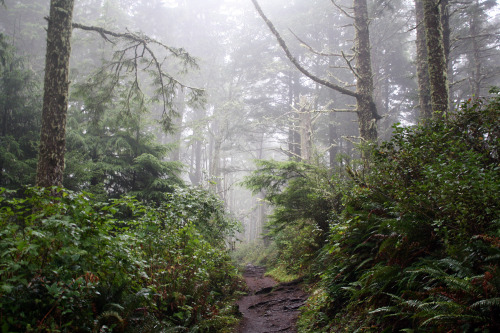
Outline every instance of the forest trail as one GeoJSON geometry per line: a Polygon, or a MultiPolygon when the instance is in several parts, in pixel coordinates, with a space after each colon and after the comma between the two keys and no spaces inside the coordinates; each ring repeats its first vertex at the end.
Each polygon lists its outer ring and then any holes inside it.
{"type": "Polygon", "coordinates": [[[251,265],[247,265],[243,276],[248,287],[249,293],[237,302],[239,309],[243,316],[241,323],[237,331],[239,333],[260,333],[283,332],[289,333],[296,332],[295,323],[299,313],[299,309],[304,303],[307,297],[306,293],[301,290],[297,282],[284,283],[278,284],[271,278],[264,276],[265,268],[251,265]]]}

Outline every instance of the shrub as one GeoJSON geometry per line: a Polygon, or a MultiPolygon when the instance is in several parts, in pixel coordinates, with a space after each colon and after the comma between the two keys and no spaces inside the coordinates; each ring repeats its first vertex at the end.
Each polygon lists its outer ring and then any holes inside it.
{"type": "Polygon", "coordinates": [[[88,195],[59,189],[56,198],[49,194],[55,190],[31,189],[17,193],[2,189],[0,199],[0,323],[3,331],[14,332],[95,332],[110,329],[126,332],[154,332],[176,326],[179,330],[195,327],[209,328],[220,324],[218,318],[227,323],[231,316],[227,303],[238,286],[237,271],[231,264],[221,237],[203,233],[205,225],[216,226],[223,235],[229,234],[233,225],[226,221],[220,204],[206,192],[196,191],[190,198],[193,207],[201,201],[205,210],[201,211],[196,208],[181,211],[174,209],[176,195],[172,194],[162,206],[153,208],[127,197],[106,203],[95,202],[88,195]]]}
{"type": "Polygon", "coordinates": [[[328,241],[321,251],[321,257],[327,261],[327,268],[322,276],[321,287],[325,295],[311,298],[300,322],[303,331],[340,331],[393,332],[417,330],[421,332],[491,332],[500,330],[500,283],[499,274],[500,242],[500,206],[497,199],[500,188],[499,146],[500,138],[500,99],[498,95],[488,100],[469,100],[447,119],[434,120],[422,125],[407,127],[396,126],[393,139],[374,148],[370,168],[362,172],[350,170],[353,181],[353,188],[344,192],[343,211],[332,224],[328,241]],[[319,313],[312,315],[309,308],[317,309],[319,313]]]}

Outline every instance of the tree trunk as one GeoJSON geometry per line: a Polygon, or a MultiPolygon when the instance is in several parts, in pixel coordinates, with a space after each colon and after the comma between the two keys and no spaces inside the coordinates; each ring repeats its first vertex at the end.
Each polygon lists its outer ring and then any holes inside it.
{"type": "Polygon", "coordinates": [[[424,15],[423,0],[415,0],[415,14],[417,27],[416,30],[416,48],[417,52],[416,59],[417,71],[418,91],[419,95],[420,117],[421,120],[430,119],[432,116],[432,111],[429,84],[429,75],[426,39],[425,36],[424,15]]]}
{"type": "Polygon", "coordinates": [[[289,72],[288,100],[288,104],[290,108],[291,112],[291,116],[289,117],[288,142],[288,154],[290,160],[296,160],[301,157],[300,135],[297,129],[299,126],[299,119],[298,115],[294,111],[294,107],[298,102],[298,97],[300,89],[298,75],[293,72],[289,72]]]}
{"type": "Polygon", "coordinates": [[[172,161],[181,161],[181,152],[182,130],[181,130],[183,123],[183,119],[186,106],[185,99],[185,92],[181,89],[178,94],[177,99],[177,103],[178,117],[174,120],[174,124],[176,131],[173,136],[173,140],[175,147],[171,154],[172,161]]]}
{"type": "Polygon", "coordinates": [[[371,57],[368,13],[367,0],[354,0],[353,5],[354,15],[355,37],[356,73],[357,108],[360,136],[365,141],[377,141],[377,130],[376,123],[379,118],[377,112],[376,105],[373,99],[373,75],[371,65],[371,57]]]}
{"type": "Polygon", "coordinates": [[[312,158],[312,124],[311,113],[308,101],[304,97],[301,100],[301,107],[299,115],[300,123],[299,135],[300,139],[300,156],[302,161],[306,162],[310,162],[312,158]]]}
{"type": "Polygon", "coordinates": [[[336,159],[339,149],[339,145],[337,144],[338,136],[337,131],[336,116],[335,112],[330,112],[328,115],[328,126],[329,158],[329,165],[332,170],[336,165],[337,164],[336,159]]]}
{"type": "Polygon", "coordinates": [[[451,35],[450,23],[449,4],[449,0],[439,0],[440,12],[440,19],[442,27],[443,41],[444,54],[446,67],[448,69],[450,50],[451,52],[451,39],[450,41],[451,35]]]}
{"type": "Polygon", "coordinates": [[[450,91],[449,82],[452,82],[448,79],[452,76],[452,71],[449,65],[451,48],[451,34],[450,23],[449,0],[439,0],[440,10],[440,18],[443,31],[443,46],[444,50],[445,66],[447,75],[448,97],[448,110],[452,110],[452,101],[450,91]]]}
{"type": "Polygon", "coordinates": [[[468,56],[471,68],[471,74],[469,78],[469,81],[472,95],[479,97],[481,92],[480,87],[481,78],[481,74],[480,47],[478,42],[479,24],[480,24],[478,12],[479,8],[478,2],[476,0],[474,9],[472,15],[470,15],[469,24],[471,44],[471,54],[468,56]]]}
{"type": "Polygon", "coordinates": [[[448,111],[448,100],[449,92],[447,76],[447,71],[445,53],[445,48],[443,38],[443,32],[440,14],[440,8],[436,0],[423,0],[424,8],[424,18],[428,59],[430,87],[431,99],[431,104],[433,111],[440,111],[442,115],[446,115],[448,111]]]}
{"type": "Polygon", "coordinates": [[[43,187],[56,186],[62,186],[64,167],[65,141],[66,120],[68,104],[69,74],[69,62],[71,47],[70,40],[72,32],[72,16],[74,4],[74,0],[51,0],[50,7],[50,13],[47,34],[47,42],[42,120],[41,136],[37,172],[36,184],[43,187]]]}

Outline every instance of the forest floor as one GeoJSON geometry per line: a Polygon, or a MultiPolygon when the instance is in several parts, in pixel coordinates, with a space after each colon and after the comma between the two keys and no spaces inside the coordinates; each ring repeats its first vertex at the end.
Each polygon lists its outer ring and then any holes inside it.
{"type": "Polygon", "coordinates": [[[261,333],[282,332],[289,333],[296,332],[295,323],[299,313],[299,309],[304,303],[307,298],[307,294],[300,288],[299,281],[277,284],[272,278],[264,276],[265,268],[251,265],[247,265],[243,276],[248,288],[248,294],[242,298],[237,302],[239,309],[243,317],[237,332],[240,333],[261,333]]]}

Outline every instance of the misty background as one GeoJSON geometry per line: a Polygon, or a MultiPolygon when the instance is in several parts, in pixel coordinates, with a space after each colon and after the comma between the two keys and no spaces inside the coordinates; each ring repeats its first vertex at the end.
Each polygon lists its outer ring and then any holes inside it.
{"type": "MultiPolygon", "coordinates": [[[[261,195],[253,195],[239,184],[255,167],[255,159],[285,160],[296,157],[336,169],[358,155],[355,145],[359,138],[356,116],[352,111],[355,100],[307,79],[291,64],[249,0],[82,0],[76,2],[74,22],[120,32],[141,33],[172,47],[182,48],[197,59],[197,67],[184,73],[176,62],[165,59],[166,67],[186,86],[204,89],[204,103],[190,103],[184,91],[179,90],[173,98],[178,117],[174,118],[175,131],[166,134],[156,122],[162,113],[162,104],[151,98],[143,109],[137,111],[137,137],[153,135],[156,143],[168,148],[161,160],[180,163],[181,178],[192,185],[211,189],[221,197],[232,214],[243,223],[244,230],[238,239],[249,241],[260,237],[269,209],[261,195]]],[[[419,115],[415,57],[416,26],[413,1],[379,1],[371,2],[369,10],[372,65],[375,88],[374,96],[381,119],[378,123],[379,141],[389,139],[393,123],[416,124],[419,115]]],[[[349,11],[350,1],[306,0],[261,0],[262,8],[281,34],[296,59],[315,75],[349,87],[355,84],[355,79],[345,59],[352,53],[354,30],[349,11]]],[[[500,22],[496,1],[468,0],[449,3],[451,41],[449,58],[450,104],[456,106],[469,97],[486,95],[490,86],[500,85],[500,22]]],[[[90,133],[94,115],[113,109],[122,110],[121,101],[131,79],[123,76],[117,84],[124,87],[112,96],[102,96],[107,81],[99,79],[122,45],[110,43],[97,34],[74,29],[71,62],[71,92],[68,125],[68,156],[65,184],[68,188],[90,190],[93,181],[72,184],[77,175],[88,171],[83,165],[85,160],[79,147],[80,138],[90,133]]],[[[43,74],[46,40],[46,20],[50,1],[31,0],[7,1],[0,11],[0,33],[7,37],[4,42],[14,47],[35,83],[30,92],[32,113],[38,112],[43,74]]],[[[146,73],[138,73],[144,84],[145,96],[153,96],[155,84],[146,73]]],[[[124,185],[112,185],[112,180],[106,180],[105,192],[120,194],[124,185]]],[[[116,134],[123,126],[116,123],[121,114],[117,111],[115,121],[110,118],[106,130],[116,126],[116,134]]]]}

